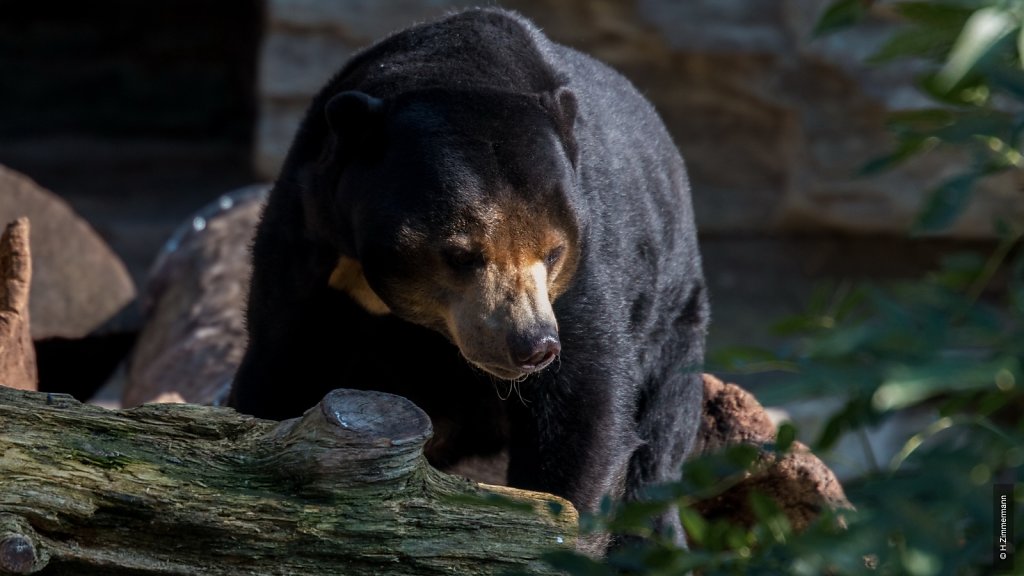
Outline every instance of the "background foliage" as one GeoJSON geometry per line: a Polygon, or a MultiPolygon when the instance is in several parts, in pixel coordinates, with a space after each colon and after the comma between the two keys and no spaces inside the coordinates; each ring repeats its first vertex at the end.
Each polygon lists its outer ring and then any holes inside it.
{"type": "MultiPolygon", "coordinates": [[[[805,314],[777,326],[780,344],[776,350],[732,350],[711,361],[713,372],[770,365],[787,372],[785,381],[758,396],[767,406],[815,398],[842,399],[811,448],[825,452],[845,435],[858,434],[908,409],[934,414],[890,462],[875,462],[873,471],[845,487],[856,512],[843,512],[844,530],[829,513],[802,533],[796,533],[770,499],[752,495],[759,522],[750,528],[704,519],[685,504],[727,488],[755,461],[756,449],[744,446],[688,463],[682,483],[659,488],[652,504],[607,507],[586,523],[590,527],[646,536],[644,520],[667,502],[678,501],[693,550],[684,551],[656,538],[599,562],[566,551],[550,555],[550,563],[572,575],[637,574],[679,574],[690,569],[702,574],[984,574],[992,572],[993,524],[992,483],[1021,482],[1024,456],[1024,252],[1019,248],[1024,222],[993,222],[999,241],[993,252],[949,254],[939,269],[919,280],[886,286],[840,284],[822,287],[805,314]]],[[[892,151],[867,163],[865,173],[886,170],[911,157],[943,146],[963,150],[970,159],[961,173],[930,190],[912,233],[936,233],[951,225],[969,202],[976,182],[990,174],[1024,168],[1021,139],[1024,134],[1024,0],[960,0],[889,2],[838,0],[821,17],[816,33],[828,34],[880,13],[899,18],[903,24],[869,62],[876,66],[901,58],[915,58],[925,70],[917,84],[934,105],[892,115],[888,121],[896,142],[892,151]]],[[[1024,489],[1016,485],[1018,546],[1024,533],[1024,489]]],[[[775,449],[787,450],[796,431],[783,425],[775,449]]]]}

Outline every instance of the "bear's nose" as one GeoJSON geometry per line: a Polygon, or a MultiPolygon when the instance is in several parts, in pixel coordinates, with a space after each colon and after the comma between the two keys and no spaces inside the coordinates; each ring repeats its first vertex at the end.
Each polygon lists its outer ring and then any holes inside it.
{"type": "Polygon", "coordinates": [[[525,335],[510,333],[507,338],[507,342],[512,360],[519,368],[533,370],[541,368],[548,364],[560,351],[560,343],[556,333],[546,331],[537,334],[525,335]]]}

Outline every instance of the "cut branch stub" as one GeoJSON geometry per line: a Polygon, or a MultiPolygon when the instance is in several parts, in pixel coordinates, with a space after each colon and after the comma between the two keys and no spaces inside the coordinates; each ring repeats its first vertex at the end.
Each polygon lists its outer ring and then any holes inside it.
{"type": "Polygon", "coordinates": [[[26,536],[19,534],[13,534],[0,539],[0,570],[16,574],[28,574],[33,571],[36,563],[36,556],[34,546],[26,536]]]}
{"type": "Polygon", "coordinates": [[[268,435],[268,440],[280,446],[265,465],[277,470],[288,470],[302,479],[305,490],[321,489],[328,492],[341,488],[370,482],[391,481],[412,473],[420,464],[425,443],[432,435],[431,421],[425,412],[403,397],[380,392],[339,389],[329,393],[321,403],[307,411],[302,418],[283,422],[268,435]]]}
{"type": "Polygon", "coordinates": [[[31,527],[18,517],[11,515],[0,515],[0,574],[33,574],[46,566],[47,560],[45,553],[39,553],[34,542],[35,534],[31,527]]]}

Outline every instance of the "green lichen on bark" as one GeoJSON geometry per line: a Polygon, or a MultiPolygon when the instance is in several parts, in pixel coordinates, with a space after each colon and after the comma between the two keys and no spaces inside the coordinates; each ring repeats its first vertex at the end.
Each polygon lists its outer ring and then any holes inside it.
{"type": "Polygon", "coordinates": [[[124,574],[494,574],[509,569],[548,571],[538,557],[555,546],[571,546],[575,539],[576,515],[570,504],[548,495],[488,487],[436,471],[427,464],[421,450],[431,431],[425,414],[402,398],[370,392],[336,391],[300,419],[279,423],[249,418],[223,408],[168,404],[116,411],[81,404],[66,396],[0,389],[0,542],[5,534],[26,537],[34,546],[35,561],[29,573],[124,574]]]}

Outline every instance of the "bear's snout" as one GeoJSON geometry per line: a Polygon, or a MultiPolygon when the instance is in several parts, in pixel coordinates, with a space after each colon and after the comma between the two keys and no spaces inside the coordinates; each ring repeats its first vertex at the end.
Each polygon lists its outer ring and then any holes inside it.
{"type": "Polygon", "coordinates": [[[561,348],[556,330],[548,328],[525,334],[511,331],[506,338],[509,353],[513,364],[523,371],[530,372],[542,369],[550,363],[559,353],[561,348]]]}

